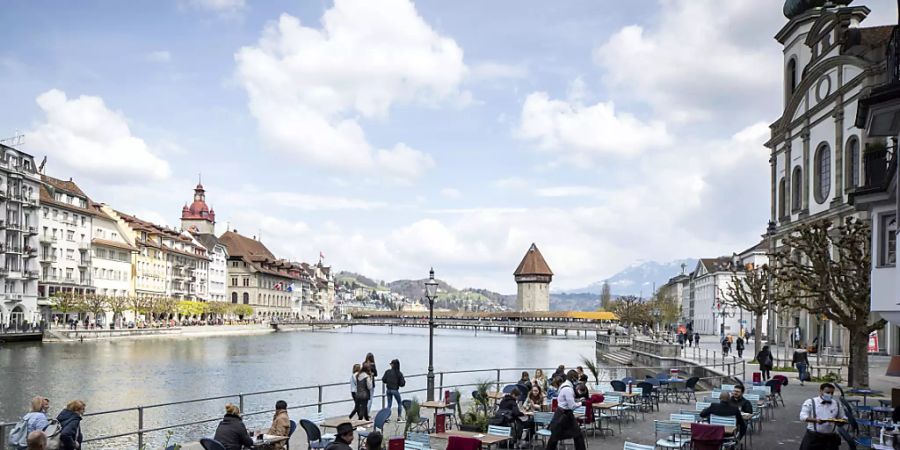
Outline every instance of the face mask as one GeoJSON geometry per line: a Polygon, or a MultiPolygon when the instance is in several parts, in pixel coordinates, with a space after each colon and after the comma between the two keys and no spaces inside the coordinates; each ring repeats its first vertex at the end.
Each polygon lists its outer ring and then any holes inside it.
{"type": "Polygon", "coordinates": [[[826,401],[830,401],[833,399],[833,395],[831,394],[822,394],[822,399],[826,401]]]}

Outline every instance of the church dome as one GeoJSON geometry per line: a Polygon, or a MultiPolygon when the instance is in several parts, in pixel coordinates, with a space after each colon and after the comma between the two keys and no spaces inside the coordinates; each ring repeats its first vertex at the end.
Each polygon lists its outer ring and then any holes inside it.
{"type": "Polygon", "coordinates": [[[783,13],[788,19],[792,19],[800,15],[813,8],[823,7],[828,3],[838,6],[845,6],[850,4],[853,0],[786,0],[783,9],[783,13]]]}

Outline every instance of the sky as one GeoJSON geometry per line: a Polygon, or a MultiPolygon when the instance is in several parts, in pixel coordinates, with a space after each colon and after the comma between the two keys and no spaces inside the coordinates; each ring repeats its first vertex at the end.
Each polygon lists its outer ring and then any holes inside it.
{"type": "MultiPolygon", "coordinates": [[[[279,257],[315,262],[321,251],[332,266],[384,280],[426,277],[430,267],[452,285],[515,292],[512,273],[531,243],[537,244],[555,274],[551,290],[574,289],[601,280],[638,261],[728,255],[757,244],[769,217],[768,127],[781,111],[781,49],[773,37],[785,23],[779,0],[572,0],[556,2],[533,0],[316,0],[199,0],[44,2],[8,0],[0,17],[0,137],[25,133],[24,151],[48,160],[45,173],[62,179],[73,178],[94,201],[173,227],[201,174],[208,201],[216,210],[218,234],[228,229],[259,238],[279,257]]],[[[886,0],[871,0],[865,26],[896,23],[896,3],[886,0]]]]}

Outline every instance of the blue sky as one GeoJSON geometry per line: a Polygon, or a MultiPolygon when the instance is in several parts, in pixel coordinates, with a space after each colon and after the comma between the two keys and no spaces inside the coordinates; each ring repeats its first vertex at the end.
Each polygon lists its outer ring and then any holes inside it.
{"type": "MultiPolygon", "coordinates": [[[[536,242],[556,273],[554,289],[576,288],[608,276],[635,261],[724,255],[754,245],[768,220],[768,154],[762,144],[781,107],[780,48],[772,37],[784,23],[780,1],[646,0],[624,1],[447,1],[369,0],[309,1],[173,0],[132,2],[6,2],[0,21],[0,74],[0,134],[26,133],[25,151],[48,159],[47,174],[75,179],[94,200],[173,226],[201,171],[222,232],[226,226],[261,239],[281,256],[313,261],[321,250],[333,266],[388,280],[426,276],[429,266],[453,284],[513,292],[512,272],[531,242],[536,242]]],[[[890,1],[865,2],[874,11],[865,25],[890,23],[897,9],[890,1]]]]}

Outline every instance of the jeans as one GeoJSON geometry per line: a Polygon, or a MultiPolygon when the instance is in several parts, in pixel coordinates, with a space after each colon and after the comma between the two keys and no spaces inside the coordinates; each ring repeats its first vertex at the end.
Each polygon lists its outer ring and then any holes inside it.
{"type": "Polygon", "coordinates": [[[799,378],[802,384],[803,381],[804,383],[805,377],[806,379],[807,364],[803,363],[797,363],[797,367],[799,374],[799,378]]]}
{"type": "Polygon", "coordinates": [[[397,405],[398,416],[402,416],[402,401],[401,396],[399,390],[386,389],[387,407],[389,410],[392,406],[393,400],[396,399],[397,405]]]}

